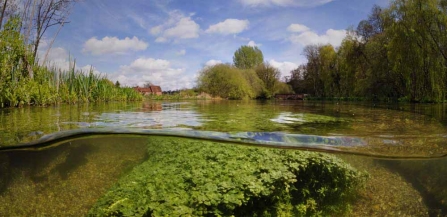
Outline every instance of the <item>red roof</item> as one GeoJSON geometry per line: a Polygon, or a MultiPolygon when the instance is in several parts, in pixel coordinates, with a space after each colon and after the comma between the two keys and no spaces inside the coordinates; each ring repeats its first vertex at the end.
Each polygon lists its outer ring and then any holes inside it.
{"type": "Polygon", "coordinates": [[[140,87],[136,86],[138,87],[134,87],[134,89],[141,93],[162,93],[161,87],[159,86],[149,86],[148,88],[144,88],[140,87]]]}

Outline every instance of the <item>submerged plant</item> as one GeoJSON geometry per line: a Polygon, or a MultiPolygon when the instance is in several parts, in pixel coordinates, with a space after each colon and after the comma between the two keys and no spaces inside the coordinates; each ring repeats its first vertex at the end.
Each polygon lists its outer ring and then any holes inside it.
{"type": "Polygon", "coordinates": [[[365,177],[364,173],[359,172],[339,159],[331,155],[308,152],[261,148],[234,145],[184,139],[160,138],[155,137],[149,140],[147,149],[148,153],[148,160],[135,168],[128,175],[124,177],[101,198],[88,213],[93,216],[208,216],[300,216],[307,215],[338,214],[343,213],[349,210],[349,200],[361,185],[365,177]]]}

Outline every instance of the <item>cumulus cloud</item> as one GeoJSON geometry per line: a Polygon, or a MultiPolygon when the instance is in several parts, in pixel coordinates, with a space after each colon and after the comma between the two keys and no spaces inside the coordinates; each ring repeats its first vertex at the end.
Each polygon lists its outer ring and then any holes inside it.
{"type": "Polygon", "coordinates": [[[160,25],[158,26],[156,26],[150,29],[150,33],[153,35],[157,35],[161,33],[163,29],[164,28],[160,25]]]}
{"type": "Polygon", "coordinates": [[[297,68],[298,68],[298,64],[291,62],[283,61],[285,62],[278,62],[273,59],[268,62],[271,66],[273,66],[278,69],[281,73],[281,78],[285,76],[289,76],[291,71],[297,68]]]}
{"type": "Polygon", "coordinates": [[[184,49],[181,50],[177,52],[176,51],[176,55],[182,56],[186,54],[186,50],[184,49]]]}
{"type": "Polygon", "coordinates": [[[225,21],[217,23],[218,24],[210,25],[209,28],[204,32],[209,33],[215,33],[225,35],[233,34],[237,34],[247,29],[249,25],[249,21],[247,20],[230,19],[226,19],[225,21]]]}
{"type": "Polygon", "coordinates": [[[173,27],[168,29],[164,31],[164,36],[170,38],[183,38],[181,39],[195,38],[199,37],[199,34],[200,26],[191,19],[191,17],[184,17],[173,27]]]}
{"type": "MultiPolygon", "coordinates": [[[[50,49],[47,56],[45,61],[45,65],[49,66],[50,67],[54,67],[63,71],[68,71],[69,69],[69,55],[68,51],[61,47],[55,47],[50,49]]],[[[39,55],[40,64],[44,64],[43,61],[44,61],[46,53],[47,53],[48,47],[45,43],[43,46],[39,47],[38,55],[39,55]]]]}
{"type": "Polygon", "coordinates": [[[155,42],[160,43],[164,43],[169,41],[165,38],[163,37],[162,37],[157,37],[155,41],[155,42]]]}
{"type": "Polygon", "coordinates": [[[79,68],[81,72],[87,73],[91,72],[96,75],[105,76],[105,74],[101,72],[95,67],[89,64],[79,68]]]}
{"type": "Polygon", "coordinates": [[[85,42],[83,48],[83,52],[90,53],[94,55],[110,54],[117,53],[124,53],[130,51],[137,51],[144,50],[148,47],[148,43],[144,42],[145,41],[140,40],[136,37],[131,38],[127,37],[123,39],[119,39],[116,37],[107,37],[107,36],[99,40],[95,37],[91,38],[85,42]]]}
{"type": "Polygon", "coordinates": [[[295,34],[290,36],[289,39],[292,43],[297,44],[303,45],[303,46],[315,44],[331,44],[336,47],[341,45],[341,43],[345,37],[346,35],[346,30],[340,30],[328,29],[325,34],[319,35],[316,33],[312,31],[307,31],[300,34],[295,34]]]}
{"type": "Polygon", "coordinates": [[[149,32],[153,35],[158,36],[155,41],[158,43],[162,43],[167,42],[171,39],[175,40],[184,39],[199,38],[200,26],[192,19],[193,13],[188,16],[184,16],[180,11],[176,10],[169,13],[169,18],[162,24],[151,28],[149,32]]]}
{"type": "Polygon", "coordinates": [[[222,61],[220,60],[216,60],[212,59],[208,61],[205,63],[206,68],[207,67],[210,67],[218,64],[222,64],[222,61]]]}
{"type": "Polygon", "coordinates": [[[128,65],[121,66],[117,73],[110,74],[109,78],[113,81],[119,81],[122,85],[129,86],[143,86],[145,83],[150,82],[156,85],[160,85],[163,90],[171,90],[185,88],[189,88],[193,87],[195,79],[194,76],[189,76],[185,74],[185,69],[181,68],[174,68],[168,60],[161,59],[145,58],[139,58],[128,65]]]}
{"type": "Polygon", "coordinates": [[[300,7],[312,7],[322,5],[333,1],[335,0],[239,0],[243,5],[252,7],[273,6],[278,6],[285,7],[289,6],[300,7]]]}
{"type": "Polygon", "coordinates": [[[38,50],[39,63],[43,65],[43,64],[50,67],[54,67],[63,71],[68,71],[70,66],[69,59],[70,58],[69,53],[65,48],[61,47],[54,47],[50,48],[50,41],[44,38],[42,40],[38,50]]]}
{"type": "Polygon", "coordinates": [[[248,42],[247,46],[254,47],[261,47],[262,45],[263,44],[258,44],[251,40],[251,41],[248,42]]]}
{"type": "MultiPolygon", "coordinates": [[[[70,62],[70,57],[69,52],[65,49],[61,47],[55,47],[51,49],[50,49],[48,53],[47,57],[45,61],[45,65],[49,67],[53,67],[64,72],[68,72],[70,68],[70,65],[74,64],[73,63],[73,59],[71,63],[70,62]]],[[[75,67],[77,72],[81,71],[82,72],[87,73],[91,71],[95,74],[98,75],[105,75],[102,73],[94,67],[90,65],[80,66],[76,64],[75,67]]],[[[44,64],[43,62],[49,46],[46,40],[44,40],[41,47],[40,46],[38,52],[40,63],[40,64],[44,64]]]]}
{"type": "Polygon", "coordinates": [[[290,32],[298,32],[298,33],[302,32],[306,32],[310,30],[307,26],[300,24],[292,24],[286,29],[290,32]]]}

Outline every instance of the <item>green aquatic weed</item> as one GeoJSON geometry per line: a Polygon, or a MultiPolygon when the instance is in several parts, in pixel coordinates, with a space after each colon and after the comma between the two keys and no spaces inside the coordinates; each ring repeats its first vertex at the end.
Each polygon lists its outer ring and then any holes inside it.
{"type": "Polygon", "coordinates": [[[97,202],[90,211],[89,215],[112,216],[118,215],[129,216],[279,216],[318,215],[324,213],[343,213],[348,207],[346,201],[352,195],[362,182],[364,175],[334,156],[316,153],[242,146],[184,139],[160,138],[151,138],[148,143],[148,160],[135,168],[128,175],[124,177],[101,198],[97,202]]]}

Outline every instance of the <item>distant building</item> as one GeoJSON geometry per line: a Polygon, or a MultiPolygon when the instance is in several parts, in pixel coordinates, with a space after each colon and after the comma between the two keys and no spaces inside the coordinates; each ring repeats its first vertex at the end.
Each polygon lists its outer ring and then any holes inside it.
{"type": "Polygon", "coordinates": [[[162,95],[162,91],[160,86],[150,86],[146,88],[147,87],[140,87],[136,86],[138,87],[134,87],[134,89],[144,95],[152,95],[150,94],[158,95],[162,95]]]}

